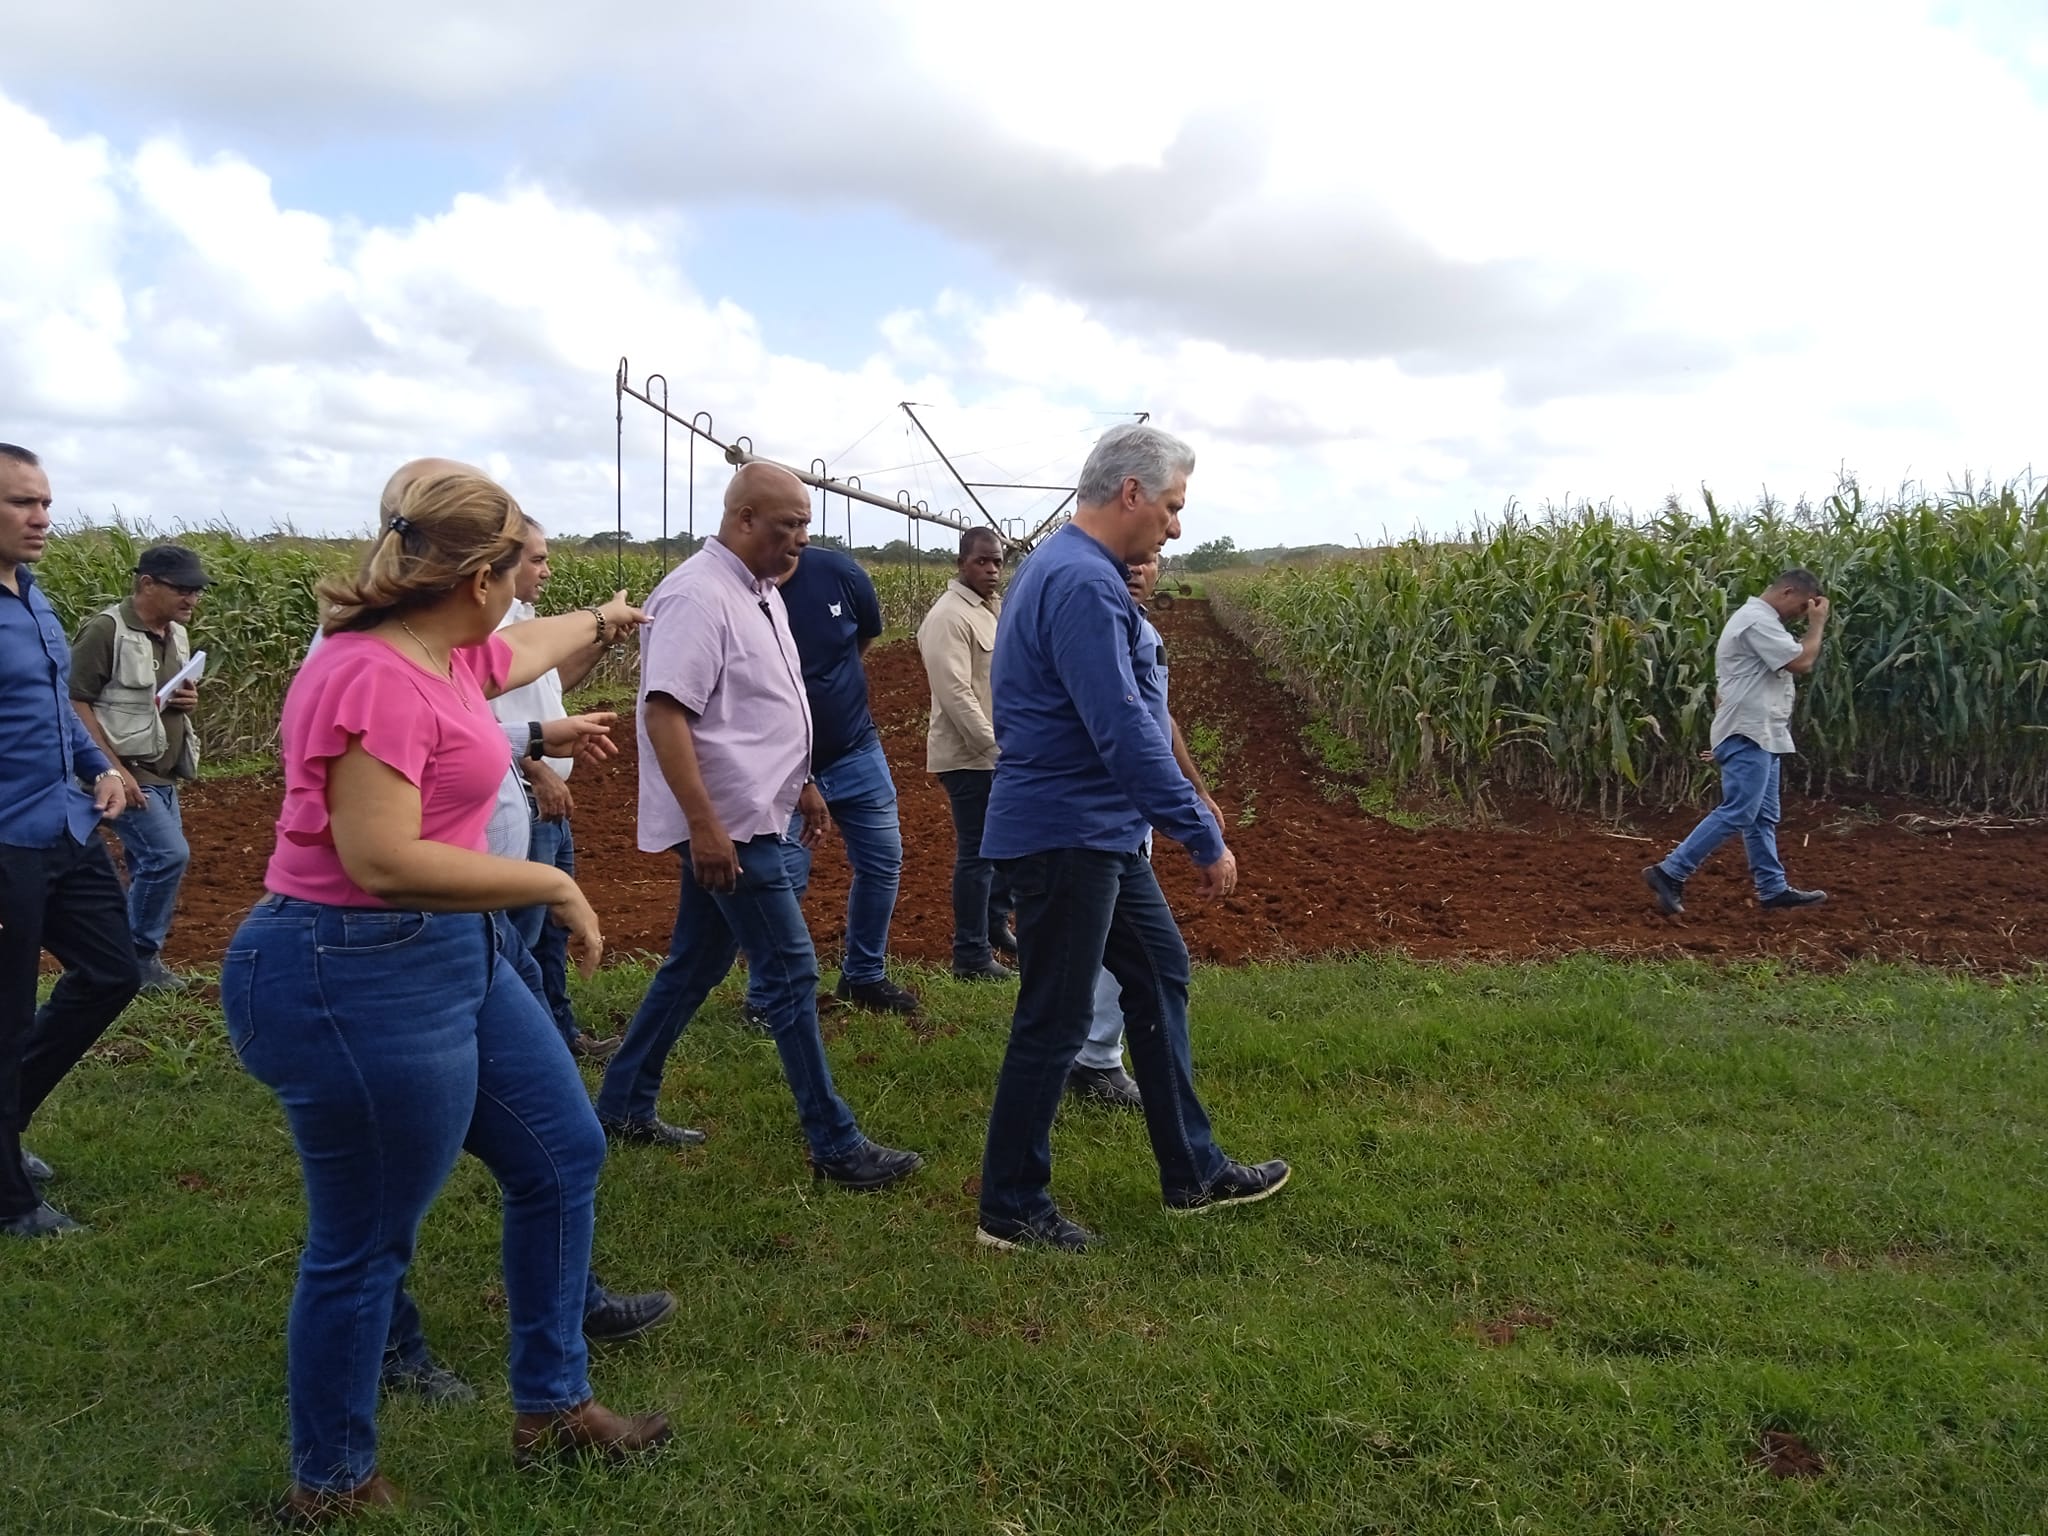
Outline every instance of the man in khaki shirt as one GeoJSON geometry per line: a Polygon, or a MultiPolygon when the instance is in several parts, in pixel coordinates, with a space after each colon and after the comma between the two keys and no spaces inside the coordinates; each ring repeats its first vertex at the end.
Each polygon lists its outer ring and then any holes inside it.
{"type": "Polygon", "coordinates": [[[991,528],[972,528],[961,536],[956,575],[927,613],[917,636],[932,695],[926,766],[940,781],[949,797],[956,838],[956,857],[952,886],[954,913],[953,971],[968,980],[1008,980],[1014,973],[998,959],[998,951],[1014,954],[1015,942],[1003,894],[994,890],[994,865],[979,851],[998,752],[992,721],[991,663],[1001,603],[996,594],[1004,565],[1001,541],[991,528]]]}

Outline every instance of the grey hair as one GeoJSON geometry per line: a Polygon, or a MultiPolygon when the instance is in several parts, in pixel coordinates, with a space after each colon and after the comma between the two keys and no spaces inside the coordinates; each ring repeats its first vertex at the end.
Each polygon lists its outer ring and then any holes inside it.
{"type": "Polygon", "coordinates": [[[1075,498],[1079,506],[1105,505],[1119,498],[1125,480],[1135,478],[1148,496],[1160,495],[1174,474],[1192,474],[1196,455],[1185,442],[1156,427],[1141,423],[1126,423],[1111,428],[1097,441],[1080,474],[1075,498]]]}

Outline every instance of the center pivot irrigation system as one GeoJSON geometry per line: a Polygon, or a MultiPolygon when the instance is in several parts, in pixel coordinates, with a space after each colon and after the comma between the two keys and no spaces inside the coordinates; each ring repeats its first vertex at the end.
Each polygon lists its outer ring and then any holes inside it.
{"type": "MultiPolygon", "coordinates": [[[[824,460],[814,458],[807,469],[756,454],[747,434],[736,435],[729,443],[718,438],[711,413],[700,410],[687,419],[670,408],[668,381],[660,372],[646,375],[637,388],[631,381],[628,360],[621,356],[615,376],[616,486],[615,534],[623,563],[625,401],[630,398],[660,415],[662,426],[661,478],[662,562],[666,570],[670,545],[670,470],[672,425],[686,430],[686,536],[694,547],[695,450],[699,438],[712,447],[734,468],[751,463],[774,463],[822,494],[818,532],[831,533],[831,498],[843,497],[846,544],[853,547],[852,512],[856,503],[906,517],[906,542],[915,548],[920,524],[936,525],[958,534],[978,526],[991,529],[1011,557],[1027,553],[1070,517],[1076,487],[1015,481],[968,481],[936,441],[909,401],[899,407],[973,506],[972,515],[957,507],[935,512],[925,499],[913,499],[908,491],[899,491],[893,499],[865,490],[857,473],[833,479],[824,460]],[[1024,518],[998,518],[981,499],[979,491],[1032,491],[1062,495],[1050,515],[1029,526],[1024,518]]],[[[1149,418],[1149,411],[1127,412],[1141,423],[1149,418]]]]}

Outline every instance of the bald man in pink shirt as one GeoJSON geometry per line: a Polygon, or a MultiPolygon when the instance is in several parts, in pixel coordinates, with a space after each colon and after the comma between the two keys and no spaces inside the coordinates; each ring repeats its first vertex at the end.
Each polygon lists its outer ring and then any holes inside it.
{"type": "Polygon", "coordinates": [[[921,1157],[869,1141],[833,1084],[816,1015],[817,960],[780,842],[799,810],[807,846],[822,840],[831,825],[822,797],[808,776],[813,730],[800,664],[777,583],[796,566],[810,518],[809,492],[786,469],[759,463],[741,467],[728,489],[720,532],[659,585],[646,604],[639,719],[639,846],[647,852],[674,850],[682,862],[679,904],[670,949],[608,1068],[597,1099],[598,1116],[612,1140],[680,1147],[693,1138],[655,1113],[666,1058],[688,1022],[744,949],[761,985],[769,1023],[792,1092],[816,1177],[858,1190],[884,1187],[917,1170],[921,1157]]]}

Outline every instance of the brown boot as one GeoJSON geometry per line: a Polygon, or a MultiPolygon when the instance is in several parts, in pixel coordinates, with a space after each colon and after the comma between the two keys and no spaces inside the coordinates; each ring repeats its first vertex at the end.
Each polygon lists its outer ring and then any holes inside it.
{"type": "Polygon", "coordinates": [[[277,1511],[278,1522],[290,1529],[312,1529],[375,1510],[395,1509],[401,1503],[398,1489],[380,1474],[375,1474],[355,1488],[343,1491],[309,1489],[295,1485],[277,1511]]]}
{"type": "Polygon", "coordinates": [[[513,1435],[514,1464],[524,1468],[544,1459],[592,1457],[616,1461],[651,1449],[667,1441],[671,1432],[667,1415],[659,1413],[635,1417],[620,1416],[592,1399],[576,1407],[558,1412],[515,1415],[513,1435]]]}

